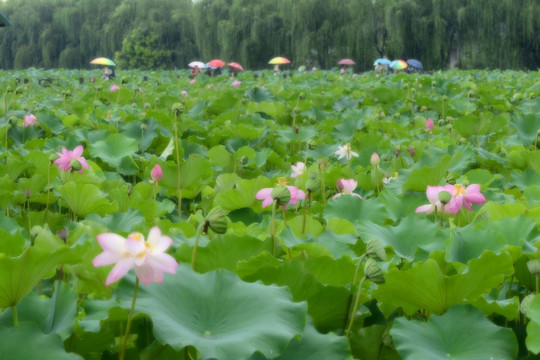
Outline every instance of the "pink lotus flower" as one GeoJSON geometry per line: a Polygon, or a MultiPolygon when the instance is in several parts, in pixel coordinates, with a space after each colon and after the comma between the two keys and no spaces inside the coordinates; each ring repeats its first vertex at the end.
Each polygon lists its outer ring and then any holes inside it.
{"type": "Polygon", "coordinates": [[[195,85],[196,84],[196,80],[194,79],[193,79],[188,83],[191,85],[195,85]]]}
{"type": "Polygon", "coordinates": [[[358,194],[353,192],[357,188],[357,183],[358,182],[353,179],[339,179],[337,182],[337,189],[339,193],[333,196],[332,199],[335,199],[343,195],[349,195],[358,197],[362,199],[364,198],[358,194]]]}
{"type": "Polygon", "coordinates": [[[484,204],[486,200],[484,196],[480,191],[481,190],[481,186],[477,184],[473,184],[466,187],[460,184],[454,185],[448,185],[450,188],[450,193],[452,197],[451,201],[447,204],[448,212],[452,214],[457,214],[461,208],[463,206],[472,212],[471,204],[484,204]]]}
{"type": "Polygon", "coordinates": [[[306,165],[302,162],[297,162],[296,165],[291,165],[291,168],[293,172],[290,177],[293,178],[295,178],[301,175],[305,172],[306,168],[306,165]]]}
{"type": "Polygon", "coordinates": [[[120,88],[118,85],[114,84],[110,87],[110,92],[115,92],[121,89],[120,88]]]}
{"type": "Polygon", "coordinates": [[[187,97],[188,96],[188,92],[184,90],[182,91],[181,92],[182,97],[187,97]]]}
{"type": "MultiPolygon", "coordinates": [[[[287,210],[288,205],[296,205],[299,200],[305,200],[305,192],[301,190],[294,186],[287,186],[290,193],[290,201],[282,207],[287,210]]],[[[274,200],[271,195],[273,188],[263,188],[256,193],[255,198],[259,200],[263,200],[262,205],[261,203],[262,208],[269,206],[274,202],[274,200]]]]}
{"type": "Polygon", "coordinates": [[[30,114],[25,116],[23,124],[23,127],[33,126],[39,124],[39,122],[37,122],[36,117],[32,114],[30,114]]]}
{"type": "Polygon", "coordinates": [[[379,165],[380,161],[380,158],[376,152],[374,152],[371,156],[370,161],[371,165],[375,166],[379,165]]]}
{"type": "Polygon", "coordinates": [[[150,174],[153,182],[157,183],[163,177],[163,173],[161,168],[159,164],[156,164],[152,169],[150,174]]]}
{"type": "Polygon", "coordinates": [[[241,85],[243,83],[240,81],[236,80],[232,82],[232,85],[235,87],[237,87],[241,85]]]}
{"type": "Polygon", "coordinates": [[[62,147],[62,152],[55,153],[60,157],[54,161],[58,166],[58,168],[64,170],[64,171],[77,170],[82,174],[83,172],[83,168],[89,169],[90,167],[87,162],[85,158],[81,156],[84,150],[83,146],[79,145],[71,151],[66,149],[67,148],[62,147]]]}
{"type": "MultiPolygon", "coordinates": [[[[452,185],[446,185],[444,186],[428,186],[426,191],[426,195],[430,204],[423,205],[419,207],[415,210],[415,213],[426,212],[424,213],[429,214],[436,210],[436,213],[440,213],[443,208],[443,205],[439,199],[439,193],[442,191],[446,191],[452,195],[453,187],[452,185]]],[[[444,205],[444,213],[450,213],[448,209],[449,204],[444,205]]]]}
{"type": "Polygon", "coordinates": [[[93,77],[91,77],[90,80],[90,82],[94,83],[95,82],[95,78],[93,77]]]}
{"type": "Polygon", "coordinates": [[[432,131],[434,127],[434,124],[432,119],[430,118],[429,117],[427,121],[426,121],[424,130],[427,131],[432,131]]]}
{"type": "Polygon", "coordinates": [[[333,154],[338,155],[338,160],[340,160],[344,158],[348,161],[350,161],[352,157],[357,157],[360,155],[357,153],[352,151],[352,150],[349,143],[347,143],[347,144],[343,146],[339,146],[339,149],[333,154]]]}
{"type": "Polygon", "coordinates": [[[109,285],[121,279],[131,268],[135,268],[136,275],[143,284],[148,285],[153,282],[162,283],[164,272],[175,274],[178,264],[174,258],[164,252],[172,243],[172,238],[161,235],[161,230],[157,227],[153,227],[149,232],[147,242],[142,234],[138,233],[132,233],[126,238],[114,233],[103,233],[97,236],[97,240],[104,251],[96,256],[92,262],[95,267],[116,264],[110,272],[106,280],[106,285],[109,285]]]}

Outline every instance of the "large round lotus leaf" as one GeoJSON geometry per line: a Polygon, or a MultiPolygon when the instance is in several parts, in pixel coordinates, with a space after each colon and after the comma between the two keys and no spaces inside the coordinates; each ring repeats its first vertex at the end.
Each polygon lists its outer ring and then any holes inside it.
{"type": "Polygon", "coordinates": [[[516,338],[511,329],[499,327],[487,320],[482,312],[468,305],[458,305],[449,309],[447,313],[441,316],[434,315],[425,323],[414,321],[409,321],[404,318],[398,318],[390,332],[397,350],[405,360],[429,359],[434,360],[481,360],[490,359],[497,360],[516,359],[518,347],[516,338]]]}
{"type": "Polygon", "coordinates": [[[55,334],[43,334],[36,324],[29,322],[21,322],[18,326],[10,327],[2,327],[0,330],[0,358],[4,359],[4,356],[9,356],[9,359],[15,360],[38,359],[73,360],[78,360],[83,358],[76,354],[65,352],[61,338],[55,334]]]}
{"type": "Polygon", "coordinates": [[[178,350],[190,345],[198,349],[202,359],[248,359],[253,353],[258,352],[269,358],[273,358],[281,354],[295,335],[301,335],[305,325],[307,308],[305,303],[294,303],[290,294],[285,288],[272,285],[268,286],[257,283],[244,283],[233,273],[223,270],[200,274],[193,272],[189,266],[179,265],[176,276],[167,276],[162,284],[154,283],[148,286],[141,286],[136,305],[138,311],[148,314],[153,321],[155,337],[163,344],[168,344],[178,350]]]}

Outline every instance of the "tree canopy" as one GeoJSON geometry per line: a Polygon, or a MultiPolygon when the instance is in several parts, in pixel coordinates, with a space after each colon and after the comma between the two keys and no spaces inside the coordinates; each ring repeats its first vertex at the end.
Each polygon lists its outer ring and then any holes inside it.
{"type": "Polygon", "coordinates": [[[359,70],[371,69],[374,59],[385,56],[391,59],[419,58],[427,69],[466,68],[537,69],[540,65],[540,3],[536,0],[263,0],[256,1],[244,0],[98,0],[8,0],[0,4],[0,9],[10,20],[13,26],[0,28],[0,67],[5,69],[33,67],[54,68],[86,68],[90,59],[100,56],[113,58],[122,68],[165,68],[184,67],[192,60],[208,60],[215,58],[239,62],[251,69],[267,67],[268,60],[275,56],[287,56],[296,67],[302,65],[326,68],[334,66],[341,57],[355,59],[359,70]]]}

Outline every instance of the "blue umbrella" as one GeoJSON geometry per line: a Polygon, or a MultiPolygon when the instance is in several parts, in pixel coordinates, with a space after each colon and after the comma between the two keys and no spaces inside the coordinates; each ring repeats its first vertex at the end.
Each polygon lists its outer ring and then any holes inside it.
{"type": "Polygon", "coordinates": [[[388,65],[392,62],[389,60],[384,58],[380,58],[375,60],[374,65],[380,64],[383,65],[388,65]]]}
{"type": "Polygon", "coordinates": [[[423,65],[422,64],[419,60],[413,59],[408,59],[407,62],[408,65],[414,68],[419,69],[423,69],[423,65]]]}

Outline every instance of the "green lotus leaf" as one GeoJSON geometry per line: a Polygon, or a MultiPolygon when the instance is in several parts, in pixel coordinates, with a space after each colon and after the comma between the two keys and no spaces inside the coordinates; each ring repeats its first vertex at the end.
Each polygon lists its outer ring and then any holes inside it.
{"type": "Polygon", "coordinates": [[[452,237],[448,243],[447,258],[450,261],[458,261],[466,264],[468,261],[478,257],[486,250],[494,251],[495,252],[503,248],[508,245],[504,237],[496,231],[475,229],[470,226],[456,229],[452,232],[452,237]]]}
{"type": "Polygon", "coordinates": [[[65,352],[61,338],[55,334],[44,334],[34,323],[24,322],[18,326],[12,327],[4,327],[0,328],[0,354],[9,354],[9,359],[44,359],[67,360],[82,360],[83,358],[76,354],[65,352]],[[31,346],[26,346],[23,344],[31,344],[31,346]]]}
{"type": "Polygon", "coordinates": [[[530,306],[527,311],[526,315],[530,320],[527,326],[527,334],[526,341],[527,349],[533,353],[536,354],[540,353],[540,296],[536,295],[530,304],[530,306]]]}
{"type": "Polygon", "coordinates": [[[306,304],[293,302],[289,293],[286,289],[277,286],[243,282],[232,273],[225,271],[214,271],[203,275],[193,272],[189,266],[179,265],[176,276],[167,276],[163,284],[153,284],[140,288],[136,305],[137,311],[149,314],[154,326],[154,335],[161,343],[170,345],[179,351],[190,344],[199,350],[202,359],[247,359],[257,351],[270,358],[282,354],[287,345],[294,337],[302,334],[306,319],[306,304]]]}
{"type": "Polygon", "coordinates": [[[209,160],[212,165],[218,167],[227,171],[233,171],[233,165],[232,154],[228,152],[228,151],[224,145],[218,145],[208,150],[207,155],[209,160]]]}
{"type": "Polygon", "coordinates": [[[537,137],[540,129],[540,114],[532,113],[521,116],[516,114],[512,115],[511,123],[513,127],[517,130],[518,138],[522,141],[524,145],[528,145],[532,144],[537,137]]]}
{"type": "Polygon", "coordinates": [[[442,157],[436,165],[432,167],[426,166],[422,168],[414,169],[410,172],[406,182],[403,187],[404,190],[410,190],[422,192],[426,191],[428,185],[432,186],[439,185],[445,178],[449,169],[452,164],[452,157],[447,155],[442,157]]]}
{"type": "Polygon", "coordinates": [[[263,88],[260,88],[256,87],[252,89],[247,91],[247,96],[252,100],[255,102],[259,103],[264,102],[268,102],[273,100],[273,97],[271,93],[267,90],[263,88]]]}
{"type": "Polygon", "coordinates": [[[439,249],[444,249],[447,236],[447,230],[441,230],[438,225],[427,219],[416,215],[411,215],[402,219],[400,223],[396,226],[384,226],[378,225],[370,221],[360,221],[356,231],[365,239],[376,238],[381,241],[383,245],[392,247],[398,256],[413,260],[419,248],[427,252],[439,249]]]}
{"type": "Polygon", "coordinates": [[[502,115],[495,116],[491,113],[484,113],[481,117],[473,114],[465,115],[453,121],[452,125],[458,134],[466,138],[476,135],[482,135],[497,132],[507,125],[508,121],[507,117],[502,115]]]}
{"type": "Polygon", "coordinates": [[[120,167],[123,157],[131,157],[140,149],[137,141],[123,134],[110,134],[105,140],[101,140],[90,144],[90,155],[93,157],[99,157],[108,164],[113,167],[120,167]]]}
{"type": "Polygon", "coordinates": [[[55,269],[58,264],[70,261],[70,251],[66,246],[54,252],[45,252],[29,246],[21,255],[15,258],[10,258],[0,253],[0,308],[5,308],[17,304],[38,284],[41,279],[47,276],[52,276],[51,272],[55,269]]]}
{"type": "Polygon", "coordinates": [[[345,219],[353,223],[361,219],[372,221],[378,223],[383,223],[386,218],[386,210],[383,204],[377,199],[361,199],[355,196],[345,195],[329,200],[323,214],[324,218],[327,219],[334,217],[345,219]]]}
{"type": "MultiPolygon", "coordinates": [[[[280,360],[318,359],[331,360],[352,360],[350,353],[350,346],[347,338],[330,333],[326,334],[319,333],[314,327],[311,321],[307,322],[302,339],[294,339],[291,341],[283,354],[271,359],[280,360]]],[[[268,359],[259,353],[257,353],[248,360],[266,360],[268,359]]]]}
{"type": "Polygon", "coordinates": [[[272,182],[267,178],[260,176],[255,179],[242,179],[237,181],[235,190],[227,190],[215,196],[215,205],[218,205],[227,210],[234,210],[252,206],[256,202],[255,195],[262,188],[272,187],[272,182]]]}
{"type": "MultiPolygon", "coordinates": [[[[22,322],[34,322],[45,334],[54,333],[60,336],[64,340],[69,336],[73,327],[77,314],[77,296],[73,290],[62,282],[56,281],[52,298],[41,297],[36,293],[32,293],[27,296],[17,305],[18,319],[22,322]]],[[[0,324],[7,326],[12,326],[12,309],[8,308],[0,317],[0,324]]]]}
{"type": "Polygon", "coordinates": [[[525,159],[526,159],[529,166],[540,176],[540,150],[535,150],[525,155],[525,159]]]}
{"type": "Polygon", "coordinates": [[[122,127],[121,134],[135,140],[139,145],[139,151],[146,151],[151,145],[154,140],[157,136],[157,124],[155,120],[151,119],[144,122],[134,121],[130,122],[122,127]]]}
{"type": "Polygon", "coordinates": [[[516,358],[518,351],[517,339],[511,329],[499,327],[488,320],[479,310],[467,305],[456,305],[448,310],[446,314],[439,316],[434,315],[425,323],[413,320],[408,320],[404,318],[398,318],[390,332],[397,350],[405,360],[429,359],[438,360],[448,359],[465,360],[495,359],[499,360],[512,359],[516,358]]]}
{"type": "Polygon", "coordinates": [[[39,112],[36,116],[40,124],[44,125],[44,128],[50,130],[53,134],[58,135],[62,133],[66,129],[60,118],[51,113],[47,112],[39,112]]]}
{"type": "Polygon", "coordinates": [[[388,360],[402,360],[402,359],[394,348],[389,342],[390,337],[388,328],[384,325],[374,324],[376,325],[366,326],[361,328],[349,335],[352,351],[356,358],[360,358],[364,360],[379,360],[383,359],[388,360]]]}
{"type": "Polygon", "coordinates": [[[441,266],[433,258],[414,264],[410,269],[402,271],[395,268],[390,269],[385,275],[386,283],[380,285],[373,295],[390,311],[400,307],[410,316],[420,309],[425,309],[432,313],[441,314],[454,305],[462,303],[466,300],[474,301],[480,296],[500,284],[505,277],[513,273],[512,259],[509,254],[503,253],[499,255],[486,251],[478,258],[469,261],[468,267],[463,271],[453,275],[447,275],[442,271],[441,266]]]}
{"type": "Polygon", "coordinates": [[[86,220],[93,221],[100,223],[108,228],[110,232],[121,233],[128,233],[133,231],[134,227],[144,222],[144,217],[140,211],[131,208],[126,212],[117,212],[113,214],[103,217],[93,214],[87,216],[86,220]]]}
{"type": "Polygon", "coordinates": [[[20,255],[24,251],[26,244],[26,239],[18,232],[13,234],[6,231],[0,227],[0,254],[4,254],[6,256],[10,257],[14,257],[20,255]]]}
{"type": "Polygon", "coordinates": [[[489,295],[484,294],[484,295],[479,297],[476,301],[470,303],[474,306],[474,307],[482,311],[486,316],[490,316],[493,314],[499,314],[505,317],[509,321],[516,320],[520,314],[519,309],[520,305],[518,297],[514,297],[507,299],[494,299],[489,295]]]}
{"type": "MultiPolygon", "coordinates": [[[[262,253],[245,262],[240,262],[236,271],[243,280],[250,281],[255,281],[259,280],[266,284],[276,284],[280,286],[288,286],[295,301],[308,301],[308,314],[313,318],[315,326],[321,331],[331,331],[342,327],[351,292],[343,287],[328,285],[322,282],[326,279],[320,276],[318,266],[328,265],[324,260],[319,265],[307,266],[302,259],[296,257],[293,261],[281,262],[268,253],[262,253]]],[[[345,276],[351,282],[354,275],[354,266],[349,265],[343,268],[347,272],[339,274],[339,281],[346,281],[345,276]]],[[[367,301],[367,295],[362,295],[363,302],[367,301]]],[[[331,257],[323,256],[325,260],[331,257]]],[[[328,269],[332,270],[331,267],[324,267],[328,269]]]]}
{"type": "Polygon", "coordinates": [[[72,211],[79,216],[83,217],[91,213],[102,215],[113,213],[118,210],[118,205],[107,200],[98,187],[92,184],[80,184],[71,181],[61,186],[57,187],[57,190],[65,200],[72,211]]]}

